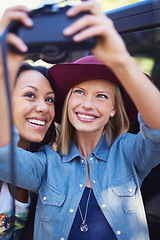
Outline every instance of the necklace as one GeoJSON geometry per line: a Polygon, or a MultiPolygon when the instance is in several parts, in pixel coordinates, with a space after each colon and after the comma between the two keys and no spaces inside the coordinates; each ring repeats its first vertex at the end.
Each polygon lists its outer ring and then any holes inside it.
{"type": "Polygon", "coordinates": [[[80,225],[80,229],[83,233],[84,232],[88,231],[88,225],[86,224],[86,220],[88,208],[88,206],[90,198],[92,188],[90,188],[90,190],[87,201],[85,213],[84,218],[83,220],[83,217],[80,206],[79,205],[79,210],[82,221],[82,224],[80,225]]]}

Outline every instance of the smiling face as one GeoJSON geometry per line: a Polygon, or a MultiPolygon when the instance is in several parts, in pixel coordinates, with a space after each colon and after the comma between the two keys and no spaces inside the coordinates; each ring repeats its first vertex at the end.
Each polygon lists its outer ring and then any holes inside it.
{"type": "Polygon", "coordinates": [[[78,132],[89,133],[94,133],[102,135],[104,127],[107,123],[109,119],[109,117],[113,117],[116,113],[114,105],[115,91],[113,84],[105,80],[98,79],[100,80],[92,80],[83,82],[75,86],[72,91],[68,104],[68,116],[69,120],[72,125],[78,132]]]}
{"type": "Polygon", "coordinates": [[[27,148],[31,142],[40,142],[44,139],[45,134],[53,120],[55,115],[54,102],[55,96],[52,88],[49,82],[40,72],[33,70],[28,70],[30,71],[25,71],[20,74],[17,80],[16,86],[15,86],[12,98],[13,120],[14,125],[16,126],[19,132],[20,136],[20,140],[19,145],[24,148],[27,148]]]}

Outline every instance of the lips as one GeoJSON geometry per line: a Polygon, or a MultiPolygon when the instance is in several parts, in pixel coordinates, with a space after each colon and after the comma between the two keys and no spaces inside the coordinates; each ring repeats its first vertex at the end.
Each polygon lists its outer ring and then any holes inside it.
{"type": "Polygon", "coordinates": [[[76,112],[76,113],[78,120],[85,123],[85,122],[88,123],[94,122],[98,117],[94,114],[82,112],[76,112]]]}

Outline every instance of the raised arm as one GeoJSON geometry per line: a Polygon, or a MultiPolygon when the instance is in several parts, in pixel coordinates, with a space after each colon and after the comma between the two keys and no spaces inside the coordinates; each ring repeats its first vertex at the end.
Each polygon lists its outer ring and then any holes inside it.
{"type": "MultiPolygon", "coordinates": [[[[0,147],[1,147],[7,144],[10,140],[9,118],[8,110],[8,106],[6,92],[3,63],[2,58],[1,45],[1,41],[0,44],[0,104],[0,124],[1,128],[0,133],[0,147]]],[[[32,22],[29,18],[27,14],[28,10],[29,11],[26,7],[22,6],[18,6],[16,7],[8,8],[4,13],[1,20],[0,25],[0,36],[1,36],[3,32],[10,22],[14,20],[18,20],[22,22],[26,27],[28,27],[32,26],[32,22]]],[[[24,59],[24,55],[19,55],[8,52],[7,55],[7,65],[10,82],[10,90],[12,94],[12,92],[17,72],[20,66],[24,59]]],[[[15,34],[9,33],[7,36],[7,42],[14,45],[16,47],[23,53],[27,52],[27,47],[20,38],[18,38],[15,34]]]]}
{"type": "Polygon", "coordinates": [[[139,69],[134,60],[130,55],[127,50],[124,42],[121,37],[116,30],[112,21],[105,14],[101,12],[100,5],[95,1],[90,0],[82,3],[82,4],[72,7],[67,13],[69,17],[73,17],[82,11],[88,11],[92,14],[84,17],[74,23],[64,30],[64,35],[69,36],[74,35],[73,39],[78,42],[87,39],[87,38],[97,36],[97,44],[93,50],[93,54],[101,61],[111,68],[129,94],[136,106],[147,126],[154,129],[160,128],[160,92],[156,87],[139,69]]]}

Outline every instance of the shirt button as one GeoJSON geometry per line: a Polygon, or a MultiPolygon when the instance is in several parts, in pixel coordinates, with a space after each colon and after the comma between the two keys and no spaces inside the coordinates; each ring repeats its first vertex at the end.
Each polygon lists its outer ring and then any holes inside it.
{"type": "Polygon", "coordinates": [[[93,183],[96,183],[96,180],[93,180],[93,183]]]}
{"type": "Polygon", "coordinates": [[[69,210],[71,214],[72,213],[75,211],[72,209],[69,210]]]}
{"type": "Polygon", "coordinates": [[[103,203],[102,208],[105,208],[107,206],[104,204],[103,203]]]}
{"type": "Polygon", "coordinates": [[[81,162],[84,163],[84,160],[82,158],[81,162]]]}
{"type": "Polygon", "coordinates": [[[130,187],[128,190],[131,194],[132,190],[130,187]]]}
{"type": "Polygon", "coordinates": [[[62,240],[66,240],[63,238],[59,239],[62,240]]]}
{"type": "Polygon", "coordinates": [[[43,197],[43,200],[46,201],[47,199],[47,197],[43,197]]]}
{"type": "Polygon", "coordinates": [[[81,184],[79,186],[81,189],[83,185],[81,184]]]}
{"type": "Polygon", "coordinates": [[[121,231],[119,229],[117,232],[117,235],[120,235],[121,233],[121,231]]]}
{"type": "Polygon", "coordinates": [[[93,160],[92,156],[91,158],[90,156],[90,160],[93,160]]]}

